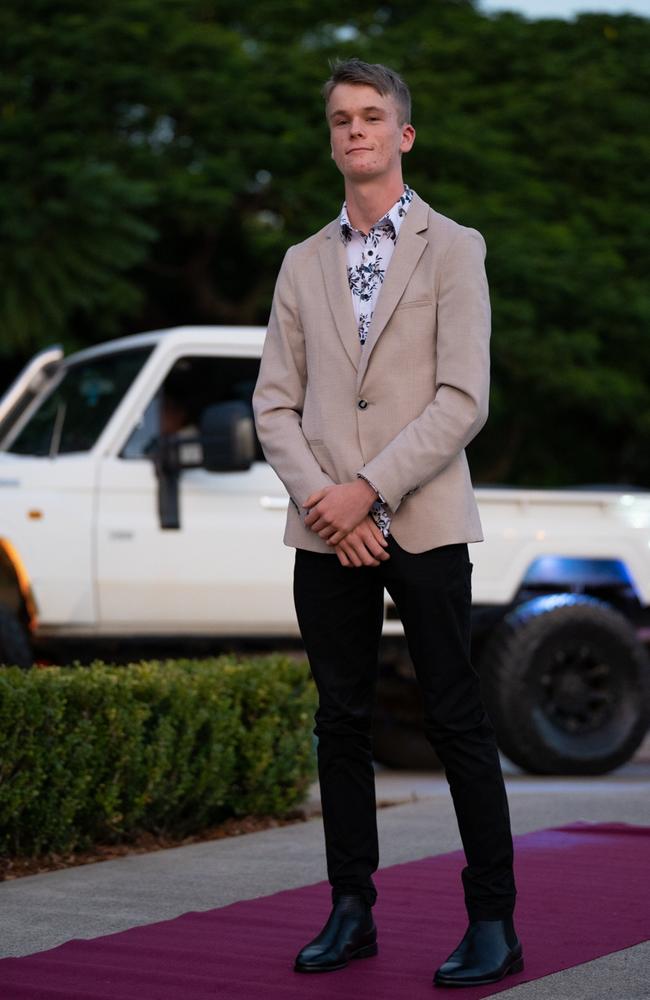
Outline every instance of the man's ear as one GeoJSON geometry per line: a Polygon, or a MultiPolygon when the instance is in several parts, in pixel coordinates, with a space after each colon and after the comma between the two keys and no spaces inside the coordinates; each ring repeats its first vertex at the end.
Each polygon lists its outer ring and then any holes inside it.
{"type": "Polygon", "coordinates": [[[400,145],[400,152],[409,152],[414,143],[416,134],[414,127],[410,124],[405,124],[402,128],[402,137],[400,145]]]}

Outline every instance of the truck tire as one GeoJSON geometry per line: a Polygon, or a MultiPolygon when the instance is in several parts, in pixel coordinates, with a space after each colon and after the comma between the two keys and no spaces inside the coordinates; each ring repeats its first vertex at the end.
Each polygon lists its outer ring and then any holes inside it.
{"type": "Polygon", "coordinates": [[[480,663],[481,680],[486,707],[495,728],[500,748],[516,764],[531,773],[565,775],[592,775],[605,773],[628,761],[643,740],[650,721],[650,664],[647,653],[624,616],[599,600],[585,596],[561,594],[535,598],[519,606],[504,619],[487,642],[480,663]]]}
{"type": "Polygon", "coordinates": [[[4,605],[0,605],[0,664],[25,668],[31,667],[33,663],[33,657],[28,634],[14,613],[4,605]]]}

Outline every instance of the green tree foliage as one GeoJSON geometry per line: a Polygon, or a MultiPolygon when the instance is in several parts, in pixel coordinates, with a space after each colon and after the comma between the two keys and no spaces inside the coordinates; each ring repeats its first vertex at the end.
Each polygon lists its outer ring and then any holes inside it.
{"type": "Polygon", "coordinates": [[[0,87],[0,261],[4,281],[0,313],[0,352],[25,355],[41,344],[60,338],[71,347],[123,332],[185,322],[265,323],[277,269],[287,246],[325,224],[339,208],[342,184],[329,156],[320,90],[330,59],[355,54],[402,71],[413,89],[417,142],[404,167],[407,180],[438,210],[485,233],[494,312],[492,419],[473,447],[473,469],[483,481],[548,485],[579,481],[650,482],[650,342],[648,331],[650,248],[648,93],[650,89],[650,20],[629,16],[584,15],[573,21],[527,21],[514,14],[483,17],[469,0],[358,2],[349,12],[330,0],[256,0],[235,6],[222,0],[113,0],[100,7],[83,0],[28,0],[0,11],[4,77],[0,87]]]}

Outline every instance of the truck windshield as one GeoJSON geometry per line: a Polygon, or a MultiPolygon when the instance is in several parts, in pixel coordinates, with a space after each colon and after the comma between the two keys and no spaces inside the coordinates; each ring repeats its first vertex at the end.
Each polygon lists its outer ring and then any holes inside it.
{"type": "Polygon", "coordinates": [[[66,453],[85,452],[92,448],[153,348],[145,347],[107,354],[70,365],[64,368],[61,375],[37,403],[7,449],[11,453],[34,456],[53,456],[66,453]]]}

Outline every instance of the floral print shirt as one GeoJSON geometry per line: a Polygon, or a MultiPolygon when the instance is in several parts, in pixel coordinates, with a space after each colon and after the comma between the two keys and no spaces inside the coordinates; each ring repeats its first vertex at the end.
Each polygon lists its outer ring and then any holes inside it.
{"type": "MultiPolygon", "coordinates": [[[[346,204],[343,205],[339,219],[341,238],[346,248],[348,282],[352,296],[354,312],[361,344],[365,344],[372,318],[403,219],[413,198],[413,190],[406,185],[403,194],[386,214],[372,226],[367,235],[352,227],[348,217],[346,204]]],[[[384,535],[389,535],[391,515],[387,504],[381,498],[375,501],[369,512],[384,535]]]]}

